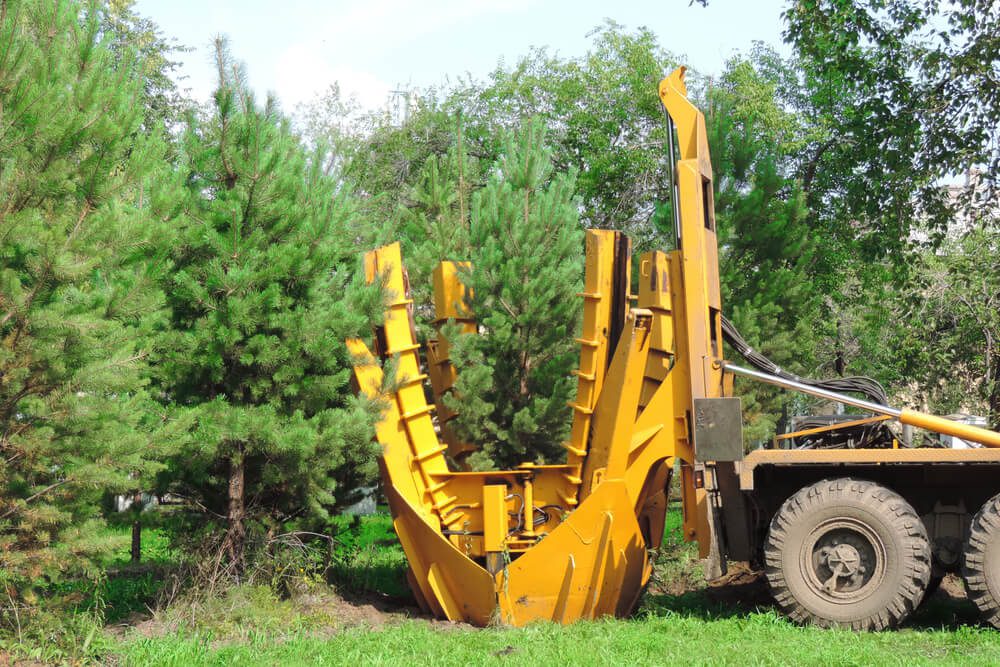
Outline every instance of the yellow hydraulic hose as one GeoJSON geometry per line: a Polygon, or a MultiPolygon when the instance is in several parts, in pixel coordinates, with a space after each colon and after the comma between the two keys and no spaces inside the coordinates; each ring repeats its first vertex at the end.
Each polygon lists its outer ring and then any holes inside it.
{"type": "Polygon", "coordinates": [[[725,361],[723,365],[726,372],[751,378],[769,384],[853,406],[879,414],[887,415],[903,423],[941,434],[954,436],[966,441],[971,441],[990,447],[1000,447],[1000,433],[986,429],[953,421],[945,418],[907,409],[900,409],[871,402],[756,370],[743,368],[725,361]]]}
{"type": "Polygon", "coordinates": [[[945,418],[903,408],[898,416],[899,422],[942,434],[954,436],[966,441],[970,441],[982,444],[989,447],[1000,447],[1000,433],[983,428],[954,421],[945,418]]]}

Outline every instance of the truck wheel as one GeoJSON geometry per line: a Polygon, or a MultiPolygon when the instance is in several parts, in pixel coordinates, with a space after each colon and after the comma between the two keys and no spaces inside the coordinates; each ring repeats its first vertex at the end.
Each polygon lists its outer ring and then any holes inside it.
{"type": "Polygon", "coordinates": [[[788,499],[772,519],[765,547],[766,575],[775,599],[784,612],[796,622],[852,628],[858,630],[879,630],[896,625],[909,615],[922,600],[931,574],[931,551],[925,527],[911,505],[895,492],[869,481],[841,478],[822,481],[802,489],[788,499]]]}
{"type": "Polygon", "coordinates": [[[977,606],[985,619],[994,626],[1000,628],[1000,494],[985,503],[973,519],[963,551],[962,571],[968,596],[977,606]]]}

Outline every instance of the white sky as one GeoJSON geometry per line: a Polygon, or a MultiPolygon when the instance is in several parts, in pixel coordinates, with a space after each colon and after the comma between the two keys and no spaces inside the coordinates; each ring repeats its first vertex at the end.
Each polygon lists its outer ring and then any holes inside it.
{"type": "Polygon", "coordinates": [[[215,84],[211,44],[216,33],[228,35],[233,56],[245,63],[250,85],[261,94],[273,91],[289,113],[337,80],[345,93],[353,94],[368,108],[385,105],[390,91],[397,87],[418,88],[442,84],[465,72],[482,79],[502,59],[511,64],[533,46],[545,46],[565,57],[581,56],[590,44],[586,34],[609,17],[631,30],[642,25],[655,31],[663,47],[686,58],[689,65],[702,72],[717,73],[727,58],[739,51],[747,51],[755,40],[780,46],[782,0],[712,0],[706,8],[681,0],[642,1],[552,0],[367,0],[359,2],[303,0],[138,0],[135,10],[157,22],[165,35],[196,50],[183,55],[185,84],[200,101],[208,98],[215,84]]]}

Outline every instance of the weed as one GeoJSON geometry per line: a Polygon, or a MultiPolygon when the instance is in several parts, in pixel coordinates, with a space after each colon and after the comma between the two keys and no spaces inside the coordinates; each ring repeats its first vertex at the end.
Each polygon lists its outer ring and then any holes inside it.
{"type": "Polygon", "coordinates": [[[329,573],[329,581],[340,589],[350,593],[361,594],[374,593],[392,598],[412,600],[405,576],[407,565],[405,555],[392,529],[391,517],[385,514],[376,514],[372,516],[344,518],[340,519],[340,530],[336,533],[334,554],[329,573]]]}

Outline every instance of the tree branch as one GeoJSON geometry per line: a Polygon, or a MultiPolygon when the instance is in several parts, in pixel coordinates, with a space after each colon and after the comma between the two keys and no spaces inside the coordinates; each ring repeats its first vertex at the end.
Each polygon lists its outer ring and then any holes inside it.
{"type": "Polygon", "coordinates": [[[16,505],[0,516],[0,519],[5,519],[12,515],[22,507],[57,488],[70,482],[70,479],[66,479],[52,484],[38,492],[27,498],[20,505],[16,505]]]}

